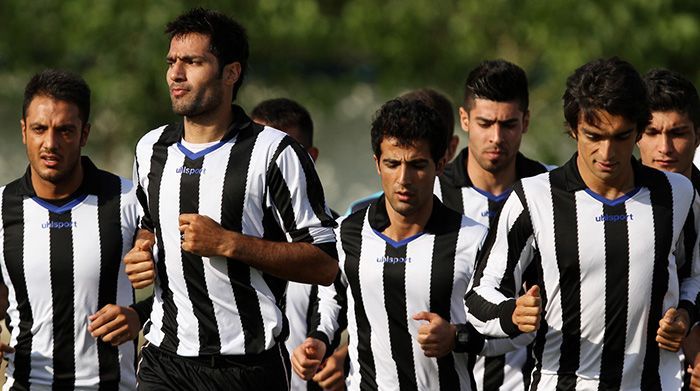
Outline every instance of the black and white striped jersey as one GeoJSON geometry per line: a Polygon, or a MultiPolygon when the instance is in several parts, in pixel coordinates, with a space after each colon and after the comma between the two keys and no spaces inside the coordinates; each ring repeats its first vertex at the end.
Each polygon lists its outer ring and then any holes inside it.
{"type": "MultiPolygon", "coordinates": [[[[468,175],[467,169],[468,155],[468,148],[464,148],[451,163],[446,166],[444,173],[435,181],[434,192],[446,206],[465,215],[486,226],[490,226],[510,193],[509,190],[497,196],[475,187],[468,175]]],[[[469,365],[478,391],[489,391],[502,389],[511,391],[526,390],[529,386],[533,361],[529,347],[522,347],[506,354],[492,357],[470,354],[469,365]]],[[[553,168],[528,158],[519,152],[516,156],[516,180],[540,174],[553,168]]],[[[521,336],[517,340],[527,340],[532,338],[521,336]]]]}
{"type": "Polygon", "coordinates": [[[1,282],[9,288],[9,305],[6,322],[11,334],[9,345],[15,347],[15,353],[8,355],[7,379],[3,389],[74,389],[136,389],[135,368],[136,342],[123,344],[117,348],[92,337],[88,331],[88,317],[107,304],[132,305],[134,301],[133,289],[124,272],[122,258],[131,248],[139,220],[138,204],[130,181],[97,169],[88,158],[82,157],[84,180],[80,188],[69,201],[58,206],[37,197],[32,186],[30,170],[22,177],[1,188],[2,244],[1,282]]]}
{"type": "MultiPolygon", "coordinates": [[[[434,312],[453,324],[466,324],[466,311],[463,299],[473,272],[476,257],[486,233],[486,227],[449,209],[435,197],[432,213],[423,233],[397,243],[381,233],[390,223],[386,210],[385,199],[382,195],[377,201],[343,219],[337,231],[341,279],[347,288],[347,299],[350,370],[346,381],[349,390],[368,389],[396,390],[455,389],[471,390],[472,386],[468,371],[466,353],[452,353],[440,359],[426,357],[417,342],[417,331],[422,321],[413,321],[413,315],[421,311],[434,312]]],[[[336,293],[333,287],[321,287],[319,291],[321,316],[315,336],[329,340],[337,328],[337,317],[341,309],[336,302],[336,293]]]]}
{"type": "Polygon", "coordinates": [[[537,277],[529,282],[539,284],[543,301],[543,317],[533,348],[537,363],[533,374],[532,389],[575,389],[676,390],[680,389],[681,363],[678,354],[659,349],[655,340],[659,322],[667,309],[677,306],[687,308],[693,314],[700,283],[696,258],[692,275],[680,281],[676,256],[682,230],[687,221],[694,194],[690,181],[681,175],[661,172],[633,161],[635,190],[615,200],[607,200],[588,189],[581,178],[575,156],[562,167],[515,183],[513,192],[503,207],[496,226],[491,229],[484,252],[474,277],[473,288],[466,297],[470,320],[479,331],[492,336],[516,335],[518,330],[511,320],[517,288],[522,285],[523,271],[532,264],[537,268],[537,277]]]}
{"type": "Polygon", "coordinates": [[[156,236],[155,254],[157,274],[154,305],[150,320],[146,327],[146,338],[154,345],[182,356],[221,354],[231,355],[263,352],[287,337],[287,325],[280,307],[287,283],[237,260],[220,257],[201,257],[181,250],[178,218],[181,213],[196,213],[208,216],[228,230],[276,241],[310,242],[335,255],[333,228],[335,224],[326,205],[322,188],[311,159],[303,148],[283,132],[253,123],[240,107],[233,105],[234,122],[221,142],[195,153],[182,146],[183,123],[160,127],[146,134],[137,144],[135,170],[137,193],[144,208],[143,228],[154,229],[156,236]]]}

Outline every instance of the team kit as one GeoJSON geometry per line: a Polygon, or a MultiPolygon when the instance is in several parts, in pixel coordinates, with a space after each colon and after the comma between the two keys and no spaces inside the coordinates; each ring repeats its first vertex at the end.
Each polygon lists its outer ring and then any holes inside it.
{"type": "Polygon", "coordinates": [[[98,168],[82,151],[90,136],[90,88],[79,75],[49,68],[34,75],[25,87],[20,124],[28,162],[25,174],[0,188],[0,308],[11,337],[0,343],[0,355],[7,364],[3,390],[700,390],[700,172],[693,162],[700,140],[700,97],[690,80],[673,70],[657,68],[641,74],[628,62],[617,57],[595,59],[578,67],[567,79],[562,99],[566,131],[577,151],[558,167],[531,159],[519,151],[530,122],[528,83],[524,69],[504,59],[485,60],[468,72],[462,101],[455,105],[443,94],[428,87],[411,91],[382,104],[372,118],[369,135],[381,191],[354,202],[342,216],[328,207],[314,161],[324,158],[313,142],[313,121],[305,107],[286,97],[262,101],[248,114],[235,102],[248,68],[249,46],[246,30],[232,18],[214,10],[195,8],[169,22],[166,83],[177,122],[146,131],[135,147],[133,178],[127,179],[98,168]],[[466,132],[469,146],[459,149],[456,125],[466,132]],[[153,287],[151,296],[137,300],[134,289],[153,287]]]}

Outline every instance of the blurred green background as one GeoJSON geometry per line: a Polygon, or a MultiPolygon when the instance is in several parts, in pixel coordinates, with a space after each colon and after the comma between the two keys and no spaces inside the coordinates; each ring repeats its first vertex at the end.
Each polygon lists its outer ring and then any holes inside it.
{"type": "Polygon", "coordinates": [[[19,125],[23,87],[32,74],[46,67],[64,68],[84,75],[93,90],[92,131],[86,152],[102,167],[130,177],[134,143],[146,131],[176,119],[171,112],[165,81],[167,38],[163,33],[164,25],[180,13],[196,5],[220,9],[246,26],[251,40],[250,68],[238,102],[248,110],[263,99],[283,96],[293,98],[309,108],[316,124],[315,142],[320,149],[318,168],[330,206],[343,212],[350,201],[377,190],[379,185],[372,164],[368,130],[372,115],[381,103],[412,88],[430,86],[445,92],[457,105],[461,103],[462,85],[469,70],[484,59],[503,58],[521,65],[528,73],[531,89],[531,125],[522,148],[527,154],[551,164],[562,164],[573,150],[574,144],[564,136],[560,99],[567,75],[580,65],[596,57],[618,55],[633,63],[641,73],[652,67],[671,67],[700,82],[700,2],[694,0],[550,1],[487,0],[479,1],[390,0],[386,1],[352,0],[165,1],[159,0],[35,1],[0,0],[0,129],[4,142],[0,143],[0,181],[6,182],[22,174],[26,163],[19,125]]]}

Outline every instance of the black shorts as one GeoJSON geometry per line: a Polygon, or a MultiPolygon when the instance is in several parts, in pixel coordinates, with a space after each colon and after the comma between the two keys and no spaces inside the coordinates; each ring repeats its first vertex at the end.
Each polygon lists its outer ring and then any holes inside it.
{"type": "Polygon", "coordinates": [[[189,357],[179,356],[163,350],[147,343],[141,351],[141,355],[138,366],[137,379],[138,391],[194,390],[289,390],[289,383],[291,371],[289,356],[283,344],[278,344],[272,348],[262,353],[253,355],[229,356],[189,357]]]}

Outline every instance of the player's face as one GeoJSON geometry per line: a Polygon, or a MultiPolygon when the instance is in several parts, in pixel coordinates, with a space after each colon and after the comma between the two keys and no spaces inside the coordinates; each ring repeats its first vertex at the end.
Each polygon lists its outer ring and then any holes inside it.
{"type": "Polygon", "coordinates": [[[210,50],[210,38],[206,35],[195,33],[191,33],[181,36],[173,37],[167,57],[168,68],[166,78],[169,88],[173,112],[179,115],[190,117],[195,117],[212,112],[224,104],[224,88],[227,88],[219,70],[218,60],[210,50]]]}
{"type": "Polygon", "coordinates": [[[612,115],[605,111],[598,112],[599,123],[595,125],[590,124],[583,120],[579,122],[576,133],[578,156],[578,166],[582,177],[588,186],[592,187],[590,181],[594,181],[596,185],[600,185],[621,190],[633,174],[631,160],[637,133],[635,122],[620,116],[612,115]]]}
{"type": "Polygon", "coordinates": [[[26,111],[26,118],[20,121],[22,130],[22,140],[25,145],[33,179],[37,179],[55,185],[59,185],[76,180],[74,175],[80,175],[78,170],[82,147],[86,144],[89,133],[89,125],[82,123],[77,105],[46,96],[40,95],[34,97],[26,111]]]}
{"type": "Polygon", "coordinates": [[[468,133],[469,163],[477,163],[483,170],[493,173],[498,173],[512,166],[519,149],[523,133],[527,131],[529,120],[529,113],[522,112],[517,101],[499,102],[477,98],[468,112],[461,106],[459,110],[462,128],[468,133]]]}
{"type": "Polygon", "coordinates": [[[432,159],[428,142],[422,139],[409,146],[400,146],[396,138],[389,137],[381,140],[381,157],[374,156],[378,172],[380,176],[385,197],[391,209],[405,217],[409,217],[432,205],[428,202],[433,198],[433,186],[436,176],[442,168],[443,163],[439,162],[439,168],[432,159]]]}
{"type": "Polygon", "coordinates": [[[700,139],[696,133],[694,125],[686,114],[675,111],[653,112],[651,121],[638,142],[642,162],[646,165],[662,170],[681,173],[689,177],[691,172],[694,153],[700,139]]]}

